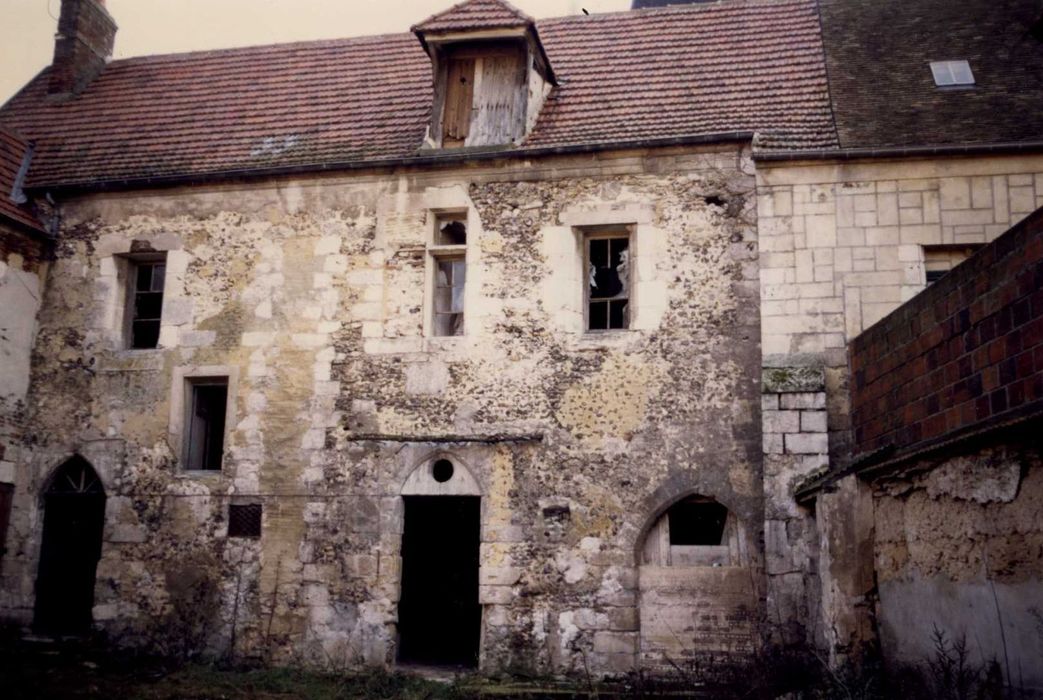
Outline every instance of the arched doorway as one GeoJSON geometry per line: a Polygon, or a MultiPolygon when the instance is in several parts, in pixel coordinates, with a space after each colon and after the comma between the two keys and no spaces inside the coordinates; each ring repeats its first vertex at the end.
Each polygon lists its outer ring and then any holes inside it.
{"type": "Polygon", "coordinates": [[[449,455],[438,455],[418,467],[406,481],[402,491],[404,510],[401,593],[398,611],[398,658],[400,662],[474,668],[478,663],[481,628],[481,607],[478,596],[481,502],[479,484],[459,460],[449,455]]]}
{"type": "Polygon", "coordinates": [[[100,479],[90,463],[76,455],[57,468],[43,496],[44,525],[36,587],[36,600],[34,614],[34,629],[40,632],[54,634],[72,634],[86,632],[91,625],[96,568],[101,551],[106,496],[100,479]]]}

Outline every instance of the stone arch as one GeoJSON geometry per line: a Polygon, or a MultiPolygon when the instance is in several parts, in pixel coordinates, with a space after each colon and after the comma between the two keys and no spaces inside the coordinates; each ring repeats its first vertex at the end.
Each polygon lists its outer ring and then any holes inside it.
{"type": "Polygon", "coordinates": [[[624,545],[632,554],[634,566],[641,564],[641,553],[648,534],[662,516],[675,504],[691,496],[704,496],[711,497],[727,508],[730,513],[737,513],[730,498],[721,495],[685,475],[678,474],[668,480],[643,500],[639,513],[643,514],[637,526],[630,530],[624,545]]]}
{"type": "Polygon", "coordinates": [[[39,484],[37,497],[42,508],[48,495],[57,491],[72,489],[82,493],[99,493],[105,498],[107,493],[103,478],[92,462],[80,454],[74,452],[63,458],[44,472],[45,476],[39,484]]]}
{"type": "Polygon", "coordinates": [[[437,450],[426,455],[415,464],[404,480],[399,495],[406,496],[483,496],[483,490],[480,482],[466,462],[453,452],[442,450],[437,450]],[[446,479],[445,462],[449,463],[452,467],[446,479]]]}

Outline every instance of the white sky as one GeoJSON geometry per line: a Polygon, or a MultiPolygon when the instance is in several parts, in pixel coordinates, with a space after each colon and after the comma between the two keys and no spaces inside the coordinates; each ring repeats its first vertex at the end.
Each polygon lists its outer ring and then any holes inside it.
{"type": "MultiPolygon", "coordinates": [[[[292,41],[408,31],[411,25],[454,4],[458,0],[107,0],[106,7],[119,26],[116,38],[115,58],[152,54],[292,41]]],[[[0,102],[5,101],[41,69],[50,63],[61,0],[0,0],[0,102]]],[[[579,13],[583,7],[591,13],[626,10],[631,0],[512,0],[513,4],[534,17],[548,17],[579,13]]]]}

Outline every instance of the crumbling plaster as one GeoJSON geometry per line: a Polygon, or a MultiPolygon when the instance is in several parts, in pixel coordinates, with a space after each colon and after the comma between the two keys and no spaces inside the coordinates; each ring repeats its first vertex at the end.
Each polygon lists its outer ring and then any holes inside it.
{"type": "MultiPolygon", "coordinates": [[[[559,672],[618,672],[634,667],[640,631],[635,553],[656,512],[684,493],[708,494],[729,505],[749,536],[745,582],[759,580],[762,536],[757,240],[749,156],[734,149],[679,149],[501,163],[445,171],[371,173],[80,197],[63,203],[64,231],[43,311],[32,376],[31,431],[16,477],[20,495],[14,514],[13,592],[3,612],[28,619],[40,530],[39,489],[50,470],[75,451],[92,460],[110,495],[94,620],[117,638],[325,664],[393,662],[404,483],[418,465],[447,452],[465,463],[482,491],[481,601],[484,606],[482,665],[559,672]],[[237,367],[236,395],[223,472],[199,477],[179,472],[168,426],[177,373],[200,366],[237,367]],[[592,220],[629,226],[636,243],[635,323],[632,330],[589,335],[575,322],[581,230],[592,220]],[[441,339],[425,335],[427,252],[433,210],[467,210],[466,335],[441,339]],[[159,349],[119,349],[119,256],[136,246],[166,252],[169,268],[159,349]],[[261,540],[228,540],[224,515],[230,500],[255,498],[265,505],[261,540]]],[[[758,583],[741,599],[752,620],[760,617],[758,583]]],[[[710,637],[700,639],[706,651],[735,648],[736,640],[710,637]]]]}
{"type": "Polygon", "coordinates": [[[890,663],[919,663],[935,654],[933,635],[937,629],[951,642],[965,641],[973,663],[997,662],[1012,687],[1043,690],[1043,671],[1038,660],[1043,657],[1043,526],[1038,515],[1043,511],[1043,462],[1037,445],[1014,442],[915,464],[906,473],[876,482],[873,489],[875,532],[873,558],[879,594],[878,615],[882,650],[890,663]]]}

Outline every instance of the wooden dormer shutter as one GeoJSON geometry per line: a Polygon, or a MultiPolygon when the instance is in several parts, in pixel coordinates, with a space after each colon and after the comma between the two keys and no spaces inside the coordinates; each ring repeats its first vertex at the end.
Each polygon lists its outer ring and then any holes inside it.
{"type": "Polygon", "coordinates": [[[447,68],[447,78],[445,104],[443,120],[443,147],[455,147],[462,146],[469,133],[472,111],[474,88],[475,58],[454,57],[449,60],[447,68]]]}
{"type": "Polygon", "coordinates": [[[524,53],[519,47],[507,46],[491,52],[481,58],[481,69],[473,102],[474,118],[474,131],[470,140],[476,144],[487,145],[509,144],[524,134],[526,79],[524,53]]]}

